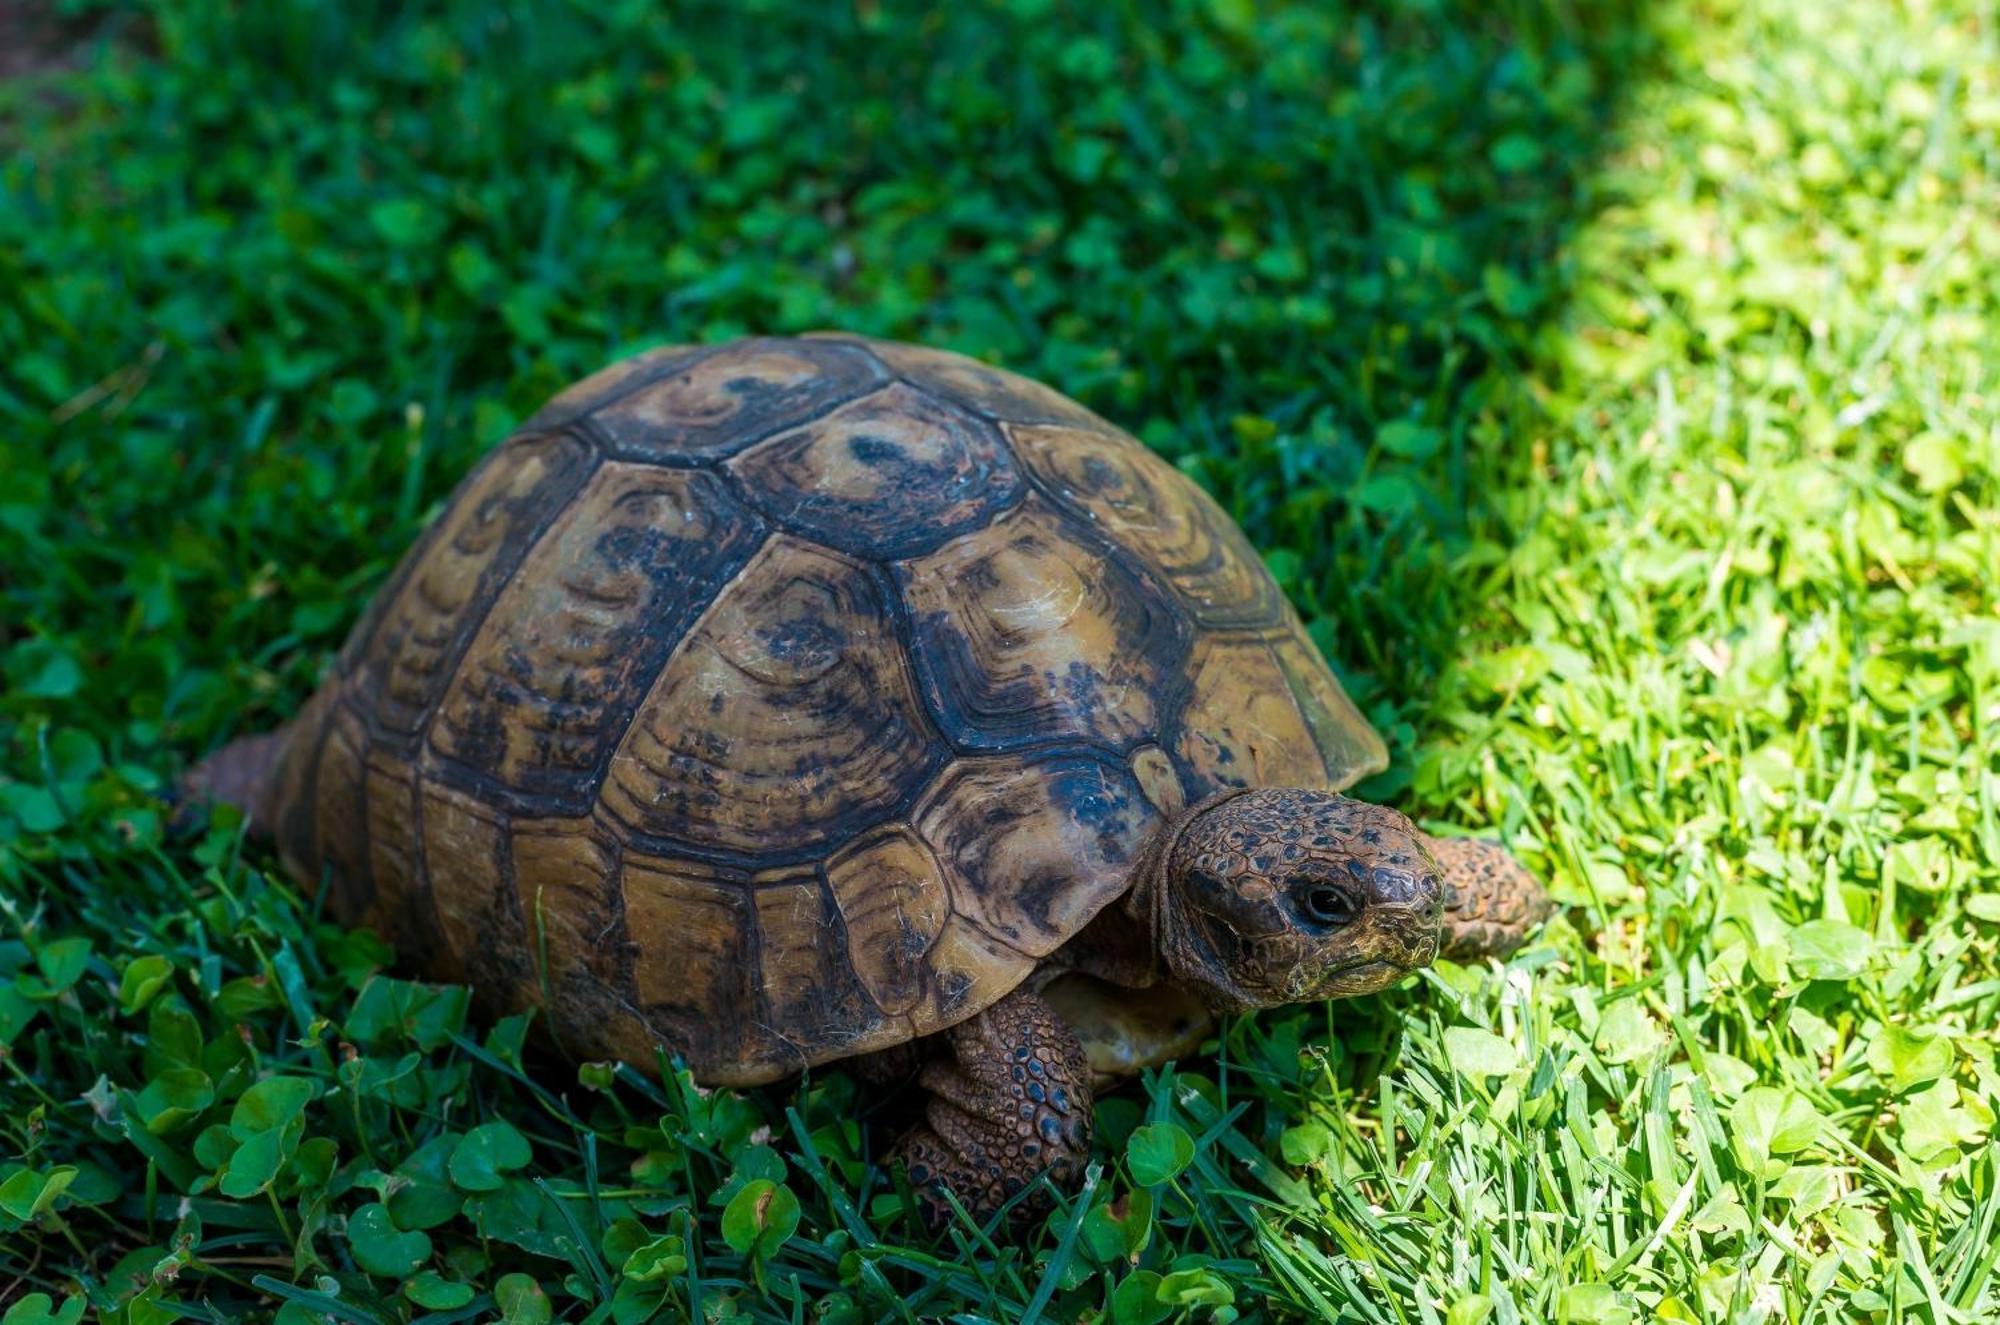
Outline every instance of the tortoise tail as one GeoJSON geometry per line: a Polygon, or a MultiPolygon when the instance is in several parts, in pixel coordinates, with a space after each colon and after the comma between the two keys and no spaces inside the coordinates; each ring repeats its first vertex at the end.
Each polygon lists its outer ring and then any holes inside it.
{"type": "Polygon", "coordinates": [[[275,784],[278,764],[284,754],[290,727],[282,727],[274,731],[240,737],[205,757],[183,776],[177,790],[183,811],[210,802],[231,804],[244,812],[251,836],[268,839],[273,825],[270,795],[275,784]]]}

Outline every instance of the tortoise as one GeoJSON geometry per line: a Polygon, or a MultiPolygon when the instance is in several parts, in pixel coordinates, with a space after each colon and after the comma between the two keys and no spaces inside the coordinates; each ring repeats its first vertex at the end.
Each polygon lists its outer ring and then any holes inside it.
{"type": "Polygon", "coordinates": [[[559,395],[472,470],[363,615],[320,690],[281,731],[236,741],[194,770],[192,789],[239,805],[302,884],[327,884],[335,914],[384,933],[432,978],[469,984],[498,1010],[533,1008],[564,1052],[652,1067],[678,1057],[703,1085],[755,1086],[842,1058],[878,1075],[906,1065],[926,1092],[922,1119],[896,1146],[927,1218],[944,1217],[947,1187],[975,1214],[990,1214],[1041,1174],[1072,1183],[1088,1150],[1094,1089],[1197,1046],[1218,1014],[1376,991],[1434,960],[1508,955],[1550,911],[1542,889],[1496,844],[1426,836],[1399,812],[1340,794],[1387,763],[1384,743],[1344,693],[1240,529],[1200,488],[1129,435],[1046,386],[950,352],[831,333],[653,350],[615,364],[559,395]]]}

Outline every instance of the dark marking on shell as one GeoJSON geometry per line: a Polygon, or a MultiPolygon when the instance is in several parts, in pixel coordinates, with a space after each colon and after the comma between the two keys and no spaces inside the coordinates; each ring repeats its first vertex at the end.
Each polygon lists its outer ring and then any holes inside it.
{"type": "Polygon", "coordinates": [[[795,430],[774,437],[731,461],[731,470],[770,520],[818,542],[864,558],[899,558],[918,554],[983,525],[1018,501],[1022,486],[1011,452],[997,431],[983,420],[907,386],[895,385],[853,402],[795,430]]]}

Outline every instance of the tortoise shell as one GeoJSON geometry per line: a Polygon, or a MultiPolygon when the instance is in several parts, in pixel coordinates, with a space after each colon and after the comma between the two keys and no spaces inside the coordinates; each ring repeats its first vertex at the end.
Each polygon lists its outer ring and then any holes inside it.
{"type": "Polygon", "coordinates": [[[661,1044],[710,1084],[752,1084],[938,1031],[996,1002],[1126,889],[1148,833],[1185,805],[1233,786],[1343,787],[1385,763],[1382,743],[1342,692],[1244,536],[1203,491],[1128,435],[1050,389],[959,355],[843,335],[658,349],[618,363],[560,395],[476,467],[374,601],[288,737],[268,815],[289,869],[312,883],[329,876],[337,912],[389,934],[435,978],[470,983],[503,1008],[538,1006],[568,1052],[654,1064],[661,1044]]]}

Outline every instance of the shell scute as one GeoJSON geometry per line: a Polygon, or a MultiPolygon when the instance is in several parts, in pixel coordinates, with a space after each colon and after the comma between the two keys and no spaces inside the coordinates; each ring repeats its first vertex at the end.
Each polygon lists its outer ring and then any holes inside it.
{"type": "Polygon", "coordinates": [[[422,932],[422,920],[426,914],[417,851],[416,770],[386,751],[372,751],[367,758],[364,773],[367,842],[370,862],[371,912],[382,919],[378,922],[404,944],[422,932]]]}
{"type": "Polygon", "coordinates": [[[368,846],[367,739],[360,719],[344,705],[332,705],[317,749],[311,806],[315,858],[330,867],[336,907],[343,913],[379,925],[392,933],[396,917],[380,915],[368,846]]]}
{"type": "Polygon", "coordinates": [[[715,348],[679,363],[586,415],[586,426],[618,458],[661,464],[700,464],[724,458],[880,385],[887,377],[877,360],[856,347],[828,341],[750,340],[715,348]]]}
{"type": "Polygon", "coordinates": [[[1342,788],[1388,767],[1386,744],[1334,678],[1289,606],[1285,616],[1292,629],[1273,640],[1272,649],[1324,765],[1329,787],[1342,788]]]}
{"type": "Polygon", "coordinates": [[[493,601],[535,541],[586,479],[594,459],[586,444],[563,434],[519,438],[494,452],[462,485],[396,588],[392,600],[374,623],[352,684],[369,697],[370,737],[407,752],[452,678],[463,653],[493,601]]]}
{"type": "Polygon", "coordinates": [[[891,1017],[907,1014],[924,997],[929,981],[929,956],[949,918],[949,898],[941,866],[927,844],[907,825],[895,824],[867,835],[830,858],[826,866],[829,883],[845,925],[846,956],[876,1006],[891,1017]]]}
{"type": "Polygon", "coordinates": [[[1158,732],[1164,706],[1177,692],[1187,643],[1185,623],[1151,582],[1129,564],[1080,539],[1071,524],[1038,502],[1031,502],[987,526],[895,569],[912,619],[913,656],[942,731],[961,750],[1007,750],[1062,737],[1097,742],[1122,750],[1158,732]]]}
{"type": "Polygon", "coordinates": [[[1256,636],[1209,636],[1197,641],[1191,667],[1195,680],[1189,704],[1182,716],[1176,750],[1195,800],[1232,788],[1259,786],[1315,787],[1332,785],[1312,731],[1291,692],[1290,682],[1267,640],[1256,636]]]}
{"type": "Polygon", "coordinates": [[[1153,819],[1141,790],[1128,769],[1090,752],[1065,752],[1028,759],[1008,756],[963,759],[946,770],[917,812],[916,826],[945,867],[955,912],[1025,959],[1039,959],[1055,951],[1105,905],[1125,891],[1153,819]]]}
{"type": "Polygon", "coordinates": [[[935,761],[934,744],[881,591],[863,566],[827,550],[780,535],[771,540],[717,599],[664,668],[613,758],[602,798],[608,812],[637,833],[747,854],[830,845],[885,817],[920,785],[935,761]]]}
{"type": "Polygon", "coordinates": [[[654,348],[623,358],[571,385],[556,395],[521,426],[525,432],[553,430],[567,425],[658,378],[680,371],[713,350],[683,345],[669,345],[654,348]]]}
{"type": "MultiPolygon", "coordinates": [[[[589,817],[515,820],[509,825],[509,852],[515,893],[538,969],[529,998],[543,1007],[565,1051],[583,1058],[621,1053],[652,1038],[632,1006],[631,966],[636,953],[626,928],[616,844],[599,824],[589,817]]],[[[641,1050],[641,1061],[650,1060],[650,1048],[641,1050]]]]}
{"type": "Polygon", "coordinates": [[[950,1026],[998,1000],[1033,972],[1035,960],[986,933],[978,924],[962,915],[952,915],[946,922],[928,956],[930,978],[927,994],[911,1014],[915,1034],[925,1034],[950,1026]]]}
{"type": "Polygon", "coordinates": [[[993,425],[957,407],[900,383],[860,398],[794,430],[775,436],[733,459],[729,465],[771,519],[818,542],[861,556],[888,558],[916,555],[984,523],[1017,501],[1022,485],[1012,454],[993,425]]]}
{"type": "Polygon", "coordinates": [[[760,1020],[768,1045],[767,1056],[787,1069],[796,1070],[827,1059],[865,1052],[907,1038],[907,1022],[888,1015],[870,998],[848,953],[839,907],[817,878],[810,876],[754,887],[752,894],[757,929],[762,1013],[760,1020]]]}
{"type": "Polygon", "coordinates": [[[532,987],[533,973],[527,932],[513,887],[505,816],[478,797],[423,776],[419,783],[421,847],[428,899],[441,947],[426,956],[436,978],[472,985],[511,1012],[532,987]]]}
{"type": "Polygon", "coordinates": [[[862,345],[904,380],[958,402],[996,421],[1043,422],[1102,427],[1110,426],[1075,401],[1034,380],[959,353],[909,344],[838,335],[830,338],[862,345]]]}
{"type": "Polygon", "coordinates": [[[764,536],[761,522],[731,497],[723,481],[713,474],[610,462],[602,467],[541,539],[495,603],[445,693],[429,732],[430,743],[441,755],[481,770],[512,791],[549,799],[541,812],[581,814],[592,800],[601,772],[667,654],[719,588],[743,566],[764,536]]]}
{"type": "Polygon", "coordinates": [[[727,1085],[769,1050],[757,1030],[757,964],[750,892],[743,881],[704,863],[625,852],[622,876],[624,910],[630,939],[640,956],[634,967],[634,988],[642,1015],[670,1054],[681,1054],[707,1078],[727,1085]]]}
{"type": "Polygon", "coordinates": [[[1283,597],[1256,553],[1224,511],[1190,479],[1130,437],[1100,428],[1010,426],[1007,431],[1027,464],[1053,499],[1103,530],[1116,543],[1131,550],[1160,574],[1201,626],[1213,629],[1275,626],[1283,609],[1283,597]]]}

